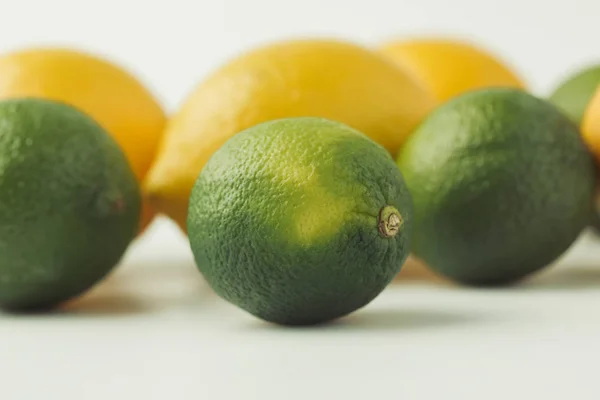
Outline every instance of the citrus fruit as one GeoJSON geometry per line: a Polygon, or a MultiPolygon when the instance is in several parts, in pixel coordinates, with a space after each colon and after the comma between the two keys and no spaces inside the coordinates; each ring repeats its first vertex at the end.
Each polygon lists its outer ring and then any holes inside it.
{"type": "Polygon", "coordinates": [[[592,96],[600,85],[600,66],[591,66],[577,72],[567,79],[554,89],[548,100],[554,104],[562,110],[575,124],[580,125],[585,110],[592,96]]]}
{"type": "Polygon", "coordinates": [[[81,294],[103,278],[119,261],[136,233],[139,221],[140,193],[136,178],[119,146],[96,122],[81,112],[63,103],[39,99],[0,100],[0,221],[0,307],[14,311],[48,309],[81,294]]]}
{"type": "Polygon", "coordinates": [[[400,272],[396,277],[394,282],[399,283],[420,281],[427,282],[443,282],[442,277],[434,273],[419,259],[413,254],[409,254],[400,272]]]}
{"type": "MultiPolygon", "coordinates": [[[[576,125],[581,126],[584,113],[587,108],[594,94],[600,86],[600,66],[590,66],[577,72],[560,84],[552,93],[549,100],[568,116],[576,125]]],[[[600,142],[594,139],[594,128],[587,127],[582,131],[588,147],[593,151],[600,151],[600,142]]],[[[596,207],[596,211],[592,216],[590,225],[596,232],[600,232],[600,203],[596,207]]],[[[599,106],[593,106],[589,115],[590,119],[600,112],[599,106]]]]}
{"type": "Polygon", "coordinates": [[[409,138],[398,157],[398,163],[413,198],[415,210],[415,226],[412,251],[435,272],[454,281],[469,285],[501,285],[515,282],[548,265],[565,252],[576,239],[592,215],[595,172],[592,157],[583,142],[576,126],[555,107],[547,102],[517,89],[497,89],[476,90],[457,97],[435,110],[409,138]]]}
{"type": "Polygon", "coordinates": [[[600,164],[600,88],[599,86],[595,93],[591,97],[589,102],[582,117],[581,128],[581,133],[585,142],[595,159],[596,163],[600,164]]]}
{"type": "Polygon", "coordinates": [[[215,292],[233,304],[266,321],[287,325],[317,324],[344,316],[366,305],[380,293],[399,271],[408,253],[412,219],[411,199],[401,175],[389,153],[366,136],[343,124],[321,118],[299,117],[265,122],[249,128],[234,136],[215,152],[200,173],[192,191],[187,222],[189,240],[199,269],[215,292]]]}
{"type": "Polygon", "coordinates": [[[322,117],[341,122],[363,132],[394,154],[409,133],[433,107],[433,100],[424,89],[392,62],[380,55],[357,45],[340,41],[323,39],[283,41],[266,45],[243,54],[222,66],[192,91],[179,110],[170,119],[157,159],[144,184],[154,207],[168,215],[184,229],[189,195],[196,177],[211,155],[229,138],[239,131],[262,122],[287,117],[322,117]]]}
{"type": "MultiPolygon", "coordinates": [[[[75,107],[89,115],[108,131],[122,148],[137,178],[141,182],[153,161],[166,120],[166,116],[160,106],[147,89],[129,73],[119,66],[100,57],[72,49],[56,48],[28,48],[0,55],[0,99],[27,97],[38,97],[63,102],[75,107]]],[[[154,214],[144,202],[140,227],[140,231],[150,222],[154,214]]]]}
{"type": "Polygon", "coordinates": [[[460,94],[473,90],[492,87],[503,87],[524,88],[524,84],[518,76],[502,61],[496,56],[469,42],[442,38],[412,38],[414,39],[394,40],[383,43],[379,48],[382,53],[388,56],[409,71],[432,92],[438,103],[442,103],[460,94]]]}

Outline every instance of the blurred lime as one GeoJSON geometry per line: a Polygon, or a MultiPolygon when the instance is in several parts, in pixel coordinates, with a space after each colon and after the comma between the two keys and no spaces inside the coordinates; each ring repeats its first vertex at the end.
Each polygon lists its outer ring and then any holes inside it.
{"type": "Polygon", "coordinates": [[[474,91],[454,98],[431,113],[408,139],[398,157],[398,163],[414,202],[414,228],[411,251],[433,271],[453,281],[476,286],[504,285],[516,282],[549,265],[569,248],[589,221],[593,208],[594,162],[574,124],[554,106],[518,89],[495,88],[474,91]]]}
{"type": "MultiPolygon", "coordinates": [[[[580,126],[583,121],[584,114],[593,96],[600,84],[600,64],[593,66],[589,66],[580,70],[565,80],[554,90],[549,99],[549,100],[566,114],[576,125],[580,126]]],[[[596,213],[593,216],[590,225],[598,232],[600,232],[600,208],[597,207],[596,213]]],[[[589,148],[590,143],[586,143],[589,148]]]]}
{"type": "Polygon", "coordinates": [[[600,65],[596,65],[580,70],[564,81],[557,87],[553,91],[549,99],[552,103],[562,110],[572,121],[578,125],[580,124],[585,110],[590,100],[600,83],[600,65]]]}

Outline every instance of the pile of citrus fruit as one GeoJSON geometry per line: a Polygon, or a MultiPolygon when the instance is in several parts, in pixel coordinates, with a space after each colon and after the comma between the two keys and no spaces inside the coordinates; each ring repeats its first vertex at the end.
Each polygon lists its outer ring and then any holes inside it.
{"type": "Polygon", "coordinates": [[[596,208],[597,165],[600,161],[600,66],[592,66],[563,81],[548,97],[531,93],[523,79],[496,56],[467,41],[438,38],[402,39],[370,47],[327,38],[281,41],[247,51],[214,71],[192,90],[177,110],[168,114],[148,90],[126,70],[105,59],[73,49],[24,49],[0,57],[0,307],[14,311],[52,309],[78,296],[102,280],[118,264],[131,242],[143,232],[156,214],[167,215],[187,234],[199,271],[219,296],[261,319],[283,325],[318,324],[342,317],[368,304],[395,279],[425,276],[471,286],[513,285],[548,266],[566,252],[588,225],[600,229],[600,218],[596,208]]]}

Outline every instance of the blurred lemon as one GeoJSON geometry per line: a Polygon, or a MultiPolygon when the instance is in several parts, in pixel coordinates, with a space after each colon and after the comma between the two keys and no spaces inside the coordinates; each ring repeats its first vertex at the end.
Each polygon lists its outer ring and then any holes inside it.
{"type": "Polygon", "coordinates": [[[422,38],[416,39],[391,41],[383,44],[379,48],[382,53],[388,56],[407,69],[432,92],[436,99],[440,103],[467,91],[489,87],[504,87],[525,88],[524,84],[518,76],[496,57],[472,44],[455,40],[436,38],[422,38]]]}
{"type": "Polygon", "coordinates": [[[157,159],[146,180],[145,188],[151,199],[153,207],[171,217],[185,231],[188,198],[197,176],[211,155],[228,139],[241,130],[265,121],[288,117],[309,116],[322,117],[341,122],[363,132],[394,154],[407,136],[434,105],[434,100],[426,90],[392,61],[377,53],[354,44],[335,40],[308,39],[283,41],[264,46],[241,55],[220,68],[195,88],[169,122],[157,159]]]}
{"type": "Polygon", "coordinates": [[[418,258],[413,254],[409,254],[399,274],[395,278],[394,282],[401,282],[424,281],[446,284],[448,280],[432,272],[423,261],[418,258]]]}
{"type": "MultiPolygon", "coordinates": [[[[58,48],[29,48],[5,54],[0,57],[0,99],[20,97],[37,97],[50,99],[70,104],[91,116],[110,133],[122,148],[137,178],[141,182],[145,176],[154,158],[167,119],[161,107],[144,86],[125,70],[101,58],[75,50],[58,48]]],[[[148,225],[154,214],[146,202],[142,210],[140,232],[148,225]]]]}
{"type": "Polygon", "coordinates": [[[594,156],[597,163],[600,164],[600,87],[598,87],[588,104],[585,110],[581,124],[581,133],[586,144],[594,156]]]}

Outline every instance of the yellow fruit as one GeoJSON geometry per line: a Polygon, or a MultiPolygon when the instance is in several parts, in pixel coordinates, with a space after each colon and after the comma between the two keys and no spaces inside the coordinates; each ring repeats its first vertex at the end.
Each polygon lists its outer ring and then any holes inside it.
{"type": "Polygon", "coordinates": [[[279,118],[309,116],[326,118],[341,122],[363,132],[394,154],[409,133],[433,107],[434,101],[427,91],[395,64],[381,55],[354,44],[333,40],[308,39],[287,41],[271,44],[241,55],[213,73],[193,91],[169,122],[157,159],[148,175],[145,186],[154,207],[172,218],[185,230],[188,198],[197,176],[211,155],[228,139],[240,131],[262,122],[279,118]]]}
{"type": "Polygon", "coordinates": [[[434,274],[423,262],[413,254],[410,254],[407,258],[399,274],[395,278],[394,282],[398,283],[422,281],[445,283],[447,280],[438,275],[434,274]]]}
{"type": "Polygon", "coordinates": [[[587,146],[594,156],[597,164],[600,164],[600,86],[595,92],[587,106],[584,113],[581,125],[581,132],[584,140],[587,146]]]}
{"type": "Polygon", "coordinates": [[[524,88],[524,84],[519,77],[502,62],[493,55],[470,43],[444,39],[427,38],[399,41],[392,41],[385,43],[380,47],[380,51],[407,69],[432,92],[438,102],[444,102],[450,98],[470,90],[492,87],[503,87],[524,88]]]}
{"type": "MultiPolygon", "coordinates": [[[[64,102],[81,110],[93,118],[114,137],[123,150],[137,178],[141,182],[152,164],[167,119],[161,107],[146,88],[130,74],[121,68],[101,58],[75,50],[56,48],[31,48],[13,52],[0,56],[0,99],[23,97],[38,97],[64,102]]],[[[142,211],[140,231],[150,222],[154,214],[145,202],[142,211]]]]}

